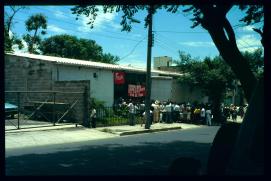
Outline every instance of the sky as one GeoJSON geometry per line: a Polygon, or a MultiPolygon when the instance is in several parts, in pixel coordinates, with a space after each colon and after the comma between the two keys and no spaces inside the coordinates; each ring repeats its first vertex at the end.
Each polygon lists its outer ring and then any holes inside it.
{"type": "MultiPolygon", "coordinates": [[[[136,13],[135,18],[142,22],[138,24],[133,24],[131,32],[122,32],[120,24],[122,13],[106,13],[108,14],[99,13],[95,21],[93,30],[87,24],[88,18],[82,15],[77,21],[75,16],[70,9],[74,6],[28,6],[28,8],[19,11],[14,18],[14,23],[11,29],[13,34],[14,33],[21,38],[26,33],[25,22],[32,14],[41,13],[45,15],[47,19],[47,34],[42,38],[47,38],[54,35],[65,34],[73,35],[79,38],[83,38],[95,40],[103,49],[103,53],[110,53],[120,57],[118,64],[144,68],[146,67],[147,53],[147,30],[144,26],[144,19],[147,14],[146,10],[136,13]]],[[[179,59],[178,51],[183,51],[190,54],[192,57],[196,57],[202,59],[207,56],[212,57],[219,55],[219,54],[208,32],[200,26],[192,29],[191,15],[185,15],[182,11],[182,7],[177,13],[173,14],[159,9],[153,17],[154,45],[152,49],[152,57],[166,56],[171,57],[175,60],[179,59]]],[[[238,21],[244,16],[244,12],[240,11],[237,6],[234,6],[227,15],[230,22],[233,27],[236,34],[237,44],[241,51],[253,51],[261,46],[260,40],[260,36],[251,29],[260,25],[248,26],[238,26],[242,23],[238,21]]],[[[16,52],[27,52],[26,47],[22,50],[16,49],[16,52]]],[[[5,6],[5,12],[10,13],[9,7],[5,6]]]]}

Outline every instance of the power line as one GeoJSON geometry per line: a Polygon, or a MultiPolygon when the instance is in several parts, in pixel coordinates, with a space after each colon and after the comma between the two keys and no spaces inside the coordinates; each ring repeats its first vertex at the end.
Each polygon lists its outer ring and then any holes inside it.
{"type": "Polygon", "coordinates": [[[164,49],[164,50],[171,51],[169,52],[173,53],[177,55],[177,51],[174,50],[170,48],[161,42],[161,41],[156,40],[154,41],[158,44],[156,45],[164,49]]]}
{"type": "MultiPolygon", "coordinates": [[[[163,45],[161,44],[157,41],[154,42],[156,42],[158,47],[163,48],[161,49],[170,53],[172,53],[174,52],[163,45]]],[[[175,51],[175,53],[176,53],[176,52],[175,51]]]]}
{"type": "MultiPolygon", "coordinates": [[[[55,12],[48,9],[36,7],[38,9],[48,11],[54,13],[55,13],[55,12]]],[[[144,31],[144,29],[137,27],[134,25],[133,24],[133,28],[143,31],[144,31]]],[[[102,18],[109,21],[111,21],[113,20],[105,17],[102,18]]],[[[68,16],[67,16],[64,14],[61,15],[68,18],[72,18],[68,16]]],[[[115,34],[122,34],[120,33],[110,31],[107,32],[117,33],[115,34]]],[[[78,19],[82,20],[79,16],[78,19]]],[[[78,23],[77,25],[79,25],[78,23]]]]}
{"type": "MultiPolygon", "coordinates": [[[[181,48],[180,46],[179,48],[179,44],[175,41],[172,40],[167,37],[166,37],[161,34],[158,35],[163,36],[160,38],[162,38],[166,41],[169,41],[173,44],[169,45],[172,46],[174,44],[178,45],[178,47],[177,46],[173,46],[177,49],[180,50],[181,48]],[[165,38],[163,38],[163,37],[164,37],[165,38]]],[[[199,54],[199,52],[198,51],[194,49],[195,52],[199,54]]],[[[166,44],[168,43],[163,42],[166,44]]],[[[160,39],[160,41],[161,41],[161,40],[160,39]]]]}
{"type": "Polygon", "coordinates": [[[157,38],[155,39],[157,43],[158,41],[159,43],[164,45],[165,46],[169,48],[167,49],[172,49],[170,50],[174,51],[178,52],[177,51],[166,43],[157,38]]]}
{"type": "MultiPolygon", "coordinates": [[[[84,32],[71,29],[65,28],[65,30],[68,30],[73,32],[87,34],[91,33],[91,35],[97,36],[104,37],[108,38],[121,39],[129,41],[135,41],[137,42],[138,40],[127,38],[117,37],[103,34],[99,33],[88,32],[84,32]]],[[[13,18],[17,20],[23,21],[24,20],[17,18],[13,18]]]]}
{"type": "Polygon", "coordinates": [[[196,34],[209,33],[207,32],[191,32],[181,31],[177,31],[163,30],[158,30],[157,32],[157,30],[154,32],[168,33],[184,34],[196,34]]]}
{"type": "Polygon", "coordinates": [[[241,40],[241,38],[237,35],[235,36],[240,39],[239,40],[239,41],[244,43],[249,46],[252,46],[248,44],[250,43],[245,42],[247,41],[241,40]]]}
{"type": "MultiPolygon", "coordinates": [[[[59,19],[54,18],[50,17],[49,20],[55,21],[59,23],[64,23],[77,26],[78,28],[78,26],[82,26],[82,24],[74,23],[62,20],[60,22],[59,19]]],[[[119,33],[111,31],[106,30],[102,30],[102,31],[110,33],[110,34],[114,33],[115,34],[119,34],[123,36],[128,36],[126,35],[121,34],[123,33],[119,33]]],[[[21,13],[25,14],[30,14],[30,12],[26,11],[28,12],[24,11],[26,13],[23,13],[21,10],[21,13]]],[[[39,9],[41,9],[40,7],[39,9]]]]}
{"type": "Polygon", "coordinates": [[[174,46],[176,49],[180,49],[180,48],[177,42],[170,39],[169,38],[159,33],[158,34],[157,36],[159,35],[159,37],[160,37],[166,41],[170,41],[172,43],[170,46],[173,46],[173,44],[175,44],[174,46]],[[176,46],[175,45],[178,45],[178,47],[176,46]]]}
{"type": "Polygon", "coordinates": [[[138,42],[133,48],[130,53],[129,53],[121,58],[119,59],[122,60],[127,57],[131,55],[135,50],[138,45],[144,40],[145,40],[147,36],[146,36],[138,42]]]}

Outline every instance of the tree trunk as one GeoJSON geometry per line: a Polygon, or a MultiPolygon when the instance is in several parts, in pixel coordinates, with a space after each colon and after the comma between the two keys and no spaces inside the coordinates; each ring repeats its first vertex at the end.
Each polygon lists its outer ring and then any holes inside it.
{"type": "Polygon", "coordinates": [[[225,34],[224,36],[223,28],[220,28],[220,32],[219,32],[215,29],[210,28],[208,30],[216,46],[222,57],[231,67],[236,76],[240,81],[244,90],[245,96],[248,101],[251,97],[254,89],[257,83],[257,79],[256,78],[253,74],[249,67],[249,65],[247,61],[242,55],[237,47],[234,42],[230,42],[227,40],[225,34]]]}
{"type": "Polygon", "coordinates": [[[229,64],[236,76],[240,81],[244,90],[245,96],[248,101],[249,101],[252,95],[254,89],[257,83],[257,79],[252,72],[249,67],[248,61],[243,57],[238,48],[236,43],[235,34],[229,22],[226,17],[226,13],[230,9],[227,7],[224,8],[223,6],[219,8],[223,11],[223,7],[224,9],[228,8],[225,12],[219,13],[216,11],[212,11],[212,9],[202,8],[202,11],[205,17],[201,21],[202,27],[206,29],[209,33],[219,52],[223,59],[229,64]],[[227,34],[226,36],[225,31],[227,34]]]}
{"type": "Polygon", "coordinates": [[[218,94],[212,94],[210,97],[212,104],[212,108],[213,122],[218,123],[222,123],[222,116],[220,107],[222,95],[221,91],[221,92],[216,93],[218,94]]]}

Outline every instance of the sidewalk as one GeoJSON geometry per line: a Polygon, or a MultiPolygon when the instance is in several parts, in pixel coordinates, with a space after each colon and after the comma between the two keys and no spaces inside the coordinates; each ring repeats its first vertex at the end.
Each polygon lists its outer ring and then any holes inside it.
{"type": "Polygon", "coordinates": [[[136,134],[149,133],[163,131],[175,130],[182,129],[195,128],[200,126],[198,125],[189,124],[181,123],[174,123],[170,124],[162,123],[156,123],[151,125],[150,129],[145,129],[145,125],[138,125],[140,124],[133,126],[126,125],[124,126],[114,126],[103,128],[95,128],[98,130],[104,132],[115,134],[121,136],[136,134]]]}
{"type": "Polygon", "coordinates": [[[155,124],[151,125],[151,129],[147,130],[142,126],[138,125],[132,126],[118,126],[95,128],[86,128],[82,126],[75,127],[74,125],[67,126],[59,126],[48,128],[34,128],[15,131],[11,132],[5,131],[5,145],[6,151],[9,149],[15,149],[20,148],[41,146],[48,145],[54,145],[70,143],[77,143],[86,141],[95,140],[105,139],[122,136],[134,134],[144,133],[148,133],[161,131],[176,130],[176,129],[180,130],[203,127],[205,127],[201,125],[197,125],[181,123],[174,123],[170,124],[160,123],[155,124]]]}

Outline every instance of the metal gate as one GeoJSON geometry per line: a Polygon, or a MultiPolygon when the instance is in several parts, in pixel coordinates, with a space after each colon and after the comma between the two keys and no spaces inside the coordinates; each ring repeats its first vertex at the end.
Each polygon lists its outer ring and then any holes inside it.
{"type": "Polygon", "coordinates": [[[5,91],[5,130],[21,129],[48,126],[56,126],[66,124],[79,124],[83,122],[84,116],[85,96],[84,92],[71,92],[49,91],[5,91]]]}

